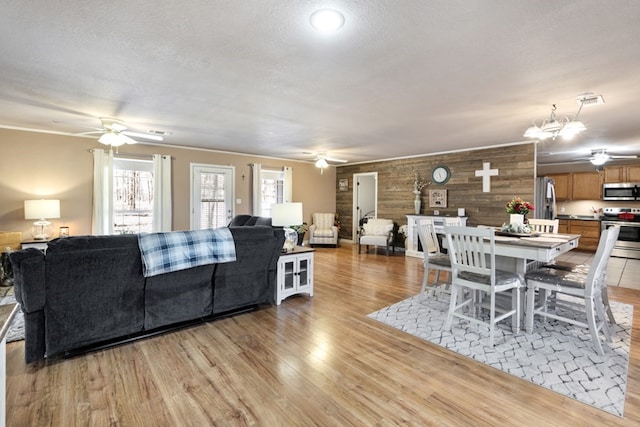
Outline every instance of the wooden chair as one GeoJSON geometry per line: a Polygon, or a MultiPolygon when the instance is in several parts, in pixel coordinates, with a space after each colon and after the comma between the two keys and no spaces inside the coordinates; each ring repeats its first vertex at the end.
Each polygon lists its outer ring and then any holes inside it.
{"type": "Polygon", "coordinates": [[[488,324],[490,332],[489,345],[493,348],[495,325],[499,322],[511,317],[513,331],[518,334],[520,330],[520,288],[524,286],[524,279],[521,274],[499,270],[495,268],[495,229],[453,226],[445,229],[452,270],[452,278],[450,304],[444,329],[451,330],[453,317],[481,324],[488,324]],[[508,292],[511,299],[511,307],[506,309],[499,308],[496,303],[497,296],[508,292]],[[475,308],[484,308],[489,310],[489,318],[487,322],[473,315],[481,312],[475,308]],[[463,312],[465,308],[472,309],[470,314],[463,312]],[[489,298],[488,304],[477,305],[489,298]],[[465,295],[465,289],[470,291],[465,295]]]}
{"type": "Polygon", "coordinates": [[[545,219],[528,219],[529,225],[532,231],[546,233],[551,233],[558,234],[559,220],[557,219],[553,220],[545,219]]]}
{"type": "Polygon", "coordinates": [[[611,338],[606,318],[607,314],[603,297],[606,284],[606,268],[612,250],[620,230],[620,226],[612,226],[602,232],[597,250],[592,263],[587,270],[578,271],[562,270],[555,268],[545,267],[526,273],[527,293],[526,328],[529,333],[533,330],[534,315],[552,318],[582,327],[588,328],[595,348],[599,355],[604,356],[604,351],[599,336],[601,330],[604,334],[606,339],[610,342],[611,338]],[[554,304],[555,311],[549,311],[548,296],[552,292],[569,295],[582,299],[584,303],[569,304],[556,297],[554,304]],[[586,317],[586,321],[581,321],[558,314],[558,309],[578,311],[586,317]],[[535,306],[535,291],[539,293],[539,306],[535,306]]]}
{"type": "Polygon", "coordinates": [[[435,296],[438,291],[442,291],[447,286],[440,283],[440,271],[451,272],[451,263],[449,255],[441,252],[439,241],[435,229],[432,219],[423,219],[418,222],[418,237],[423,249],[424,263],[424,275],[420,295],[420,300],[424,299],[427,286],[435,296]],[[428,286],[428,278],[431,270],[435,271],[435,281],[428,286]]]}

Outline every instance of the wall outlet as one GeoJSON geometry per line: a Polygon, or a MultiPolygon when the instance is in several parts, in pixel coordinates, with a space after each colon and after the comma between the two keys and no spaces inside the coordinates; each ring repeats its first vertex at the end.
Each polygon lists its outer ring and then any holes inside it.
{"type": "Polygon", "coordinates": [[[236,204],[239,205],[243,202],[242,201],[239,197],[237,200],[236,198],[236,204]]]}
{"type": "Polygon", "coordinates": [[[439,210],[434,210],[434,214],[435,216],[439,215],[439,210]]]}
{"type": "Polygon", "coordinates": [[[565,212],[565,208],[563,205],[560,209],[560,212],[563,213],[565,212]]]}

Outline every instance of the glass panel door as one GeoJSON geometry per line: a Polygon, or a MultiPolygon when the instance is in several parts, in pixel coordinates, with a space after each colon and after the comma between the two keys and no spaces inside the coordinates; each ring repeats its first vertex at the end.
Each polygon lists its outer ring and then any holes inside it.
{"type": "Polygon", "coordinates": [[[284,271],[283,290],[292,290],[295,286],[295,258],[291,258],[291,260],[284,261],[284,271]]]}
{"type": "Polygon", "coordinates": [[[233,216],[234,182],[235,168],[231,166],[196,165],[192,163],[191,168],[192,185],[191,190],[191,229],[200,229],[224,227],[229,223],[233,216]]]}

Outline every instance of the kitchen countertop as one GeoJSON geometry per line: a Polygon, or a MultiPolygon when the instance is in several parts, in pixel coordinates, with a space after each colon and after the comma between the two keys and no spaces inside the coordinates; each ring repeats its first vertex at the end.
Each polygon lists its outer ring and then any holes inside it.
{"type": "Polygon", "coordinates": [[[557,215],[557,219],[572,220],[570,219],[578,220],[597,221],[601,221],[601,217],[597,218],[594,218],[593,215],[557,215]]]}

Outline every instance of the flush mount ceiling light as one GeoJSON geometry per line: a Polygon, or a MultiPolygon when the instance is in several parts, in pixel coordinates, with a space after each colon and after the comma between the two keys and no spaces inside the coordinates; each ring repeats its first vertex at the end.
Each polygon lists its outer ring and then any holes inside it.
{"type": "Polygon", "coordinates": [[[341,28],[344,24],[345,20],[344,15],[337,11],[332,9],[322,9],[318,10],[311,14],[310,21],[311,25],[315,28],[321,31],[327,32],[336,31],[341,28]]]}
{"type": "Polygon", "coordinates": [[[581,110],[584,105],[595,105],[604,103],[603,95],[594,95],[591,93],[586,93],[578,96],[576,99],[579,105],[579,108],[573,120],[566,116],[562,117],[557,117],[556,112],[557,106],[553,104],[549,119],[545,119],[539,127],[535,123],[524,132],[524,137],[533,139],[544,140],[550,138],[555,139],[559,136],[568,141],[587,128],[582,122],[578,120],[581,110]]]}

